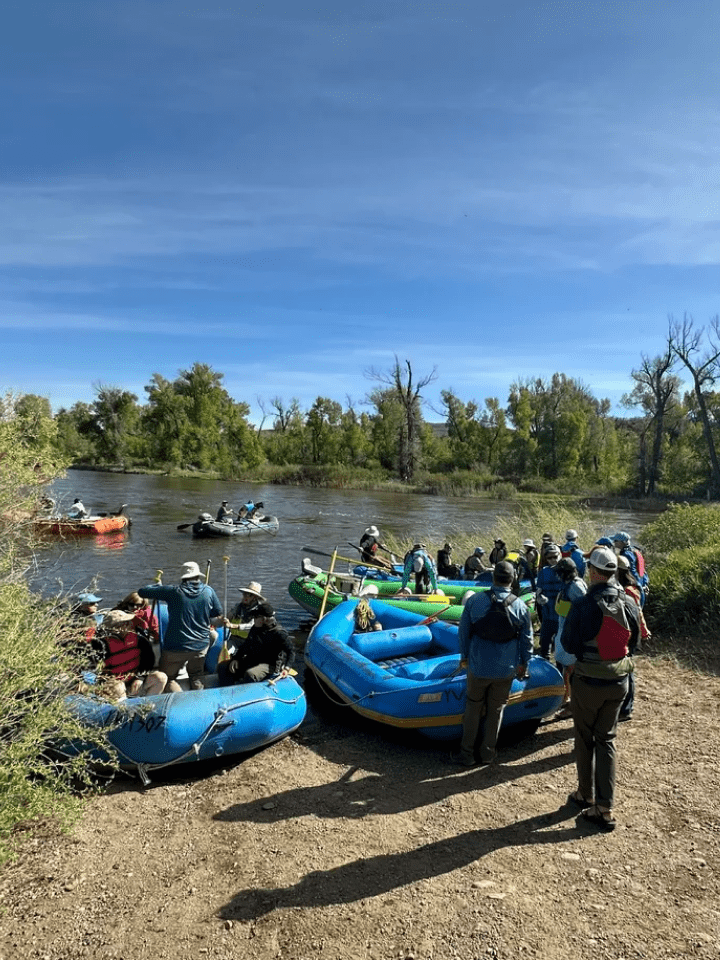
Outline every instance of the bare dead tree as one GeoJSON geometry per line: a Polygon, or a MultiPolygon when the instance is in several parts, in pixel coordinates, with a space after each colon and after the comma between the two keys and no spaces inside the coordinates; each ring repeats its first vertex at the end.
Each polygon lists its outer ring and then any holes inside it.
{"type": "Polygon", "coordinates": [[[662,449],[667,413],[678,403],[680,379],[672,373],[677,357],[669,345],[664,354],[652,358],[642,355],[640,367],[630,373],[636,385],[631,393],[623,397],[623,403],[628,406],[641,407],[645,412],[647,418],[640,433],[640,470],[639,483],[641,495],[654,495],[661,472],[662,449]],[[647,433],[652,433],[651,449],[648,457],[647,444],[647,433]]]}
{"type": "Polygon", "coordinates": [[[409,359],[404,361],[404,371],[396,354],[395,362],[391,370],[384,372],[371,368],[364,373],[366,377],[381,385],[399,405],[403,413],[398,438],[398,465],[401,479],[408,482],[413,479],[419,459],[420,433],[422,422],[421,406],[423,401],[422,390],[429,384],[437,379],[437,370],[435,366],[431,373],[420,378],[414,383],[412,367],[409,359]]]}
{"type": "Polygon", "coordinates": [[[713,386],[720,375],[719,363],[720,359],[720,318],[716,315],[710,322],[710,331],[708,335],[708,345],[703,352],[705,327],[695,328],[693,317],[685,314],[682,323],[669,316],[668,348],[684,365],[692,377],[694,393],[697,401],[710,460],[711,472],[711,492],[714,497],[720,496],[720,468],[705,393],[713,386]]]}

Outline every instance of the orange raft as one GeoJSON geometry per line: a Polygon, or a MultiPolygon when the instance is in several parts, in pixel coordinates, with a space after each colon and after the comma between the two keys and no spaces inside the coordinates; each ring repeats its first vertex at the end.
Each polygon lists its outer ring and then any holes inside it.
{"type": "Polygon", "coordinates": [[[103,534],[123,530],[129,527],[131,522],[124,512],[126,505],[124,503],[116,514],[106,515],[89,516],[78,520],[69,518],[65,516],[52,516],[35,520],[34,525],[36,530],[40,533],[63,535],[86,534],[103,534]]]}

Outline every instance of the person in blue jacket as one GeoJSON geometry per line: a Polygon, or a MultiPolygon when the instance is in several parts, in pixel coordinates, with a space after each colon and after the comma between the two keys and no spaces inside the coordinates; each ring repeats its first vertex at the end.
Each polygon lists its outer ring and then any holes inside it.
{"type": "Polygon", "coordinates": [[[533,635],[529,610],[525,603],[511,593],[511,585],[516,574],[514,566],[509,561],[499,561],[493,569],[493,583],[489,591],[475,593],[464,606],[459,625],[459,640],[462,666],[467,668],[467,698],[463,721],[463,732],[460,752],[451,756],[451,762],[466,767],[491,764],[495,758],[497,741],[504,711],[514,678],[525,679],[533,648],[533,635]],[[486,617],[493,603],[493,599],[506,606],[506,622],[510,639],[490,638],[486,617]]]}
{"type": "Polygon", "coordinates": [[[648,590],[649,578],[645,568],[645,563],[641,553],[632,547],[630,535],[624,531],[619,531],[613,535],[613,546],[618,556],[624,556],[628,563],[631,575],[635,580],[640,591],[640,607],[644,606],[648,590]]]}
{"type": "Polygon", "coordinates": [[[565,535],[566,541],[560,548],[562,557],[572,559],[577,569],[578,576],[582,579],[585,577],[586,567],[587,566],[584,552],[578,547],[577,540],[578,534],[576,530],[572,529],[568,529],[565,535]]]}
{"type": "Polygon", "coordinates": [[[546,565],[539,570],[536,582],[536,602],[542,609],[540,632],[540,655],[549,660],[550,652],[555,634],[558,628],[558,614],[556,610],[556,598],[564,583],[554,568],[561,558],[560,548],[555,544],[549,544],[545,551],[546,565]]]}
{"type": "Polygon", "coordinates": [[[204,582],[197,562],[187,562],[183,564],[180,584],[171,586],[153,584],[142,588],[137,591],[141,598],[166,602],[168,611],[168,623],[163,639],[159,670],[167,675],[169,687],[174,690],[180,689],[176,682],[179,672],[186,666],[191,688],[197,690],[205,688],[200,678],[204,672],[205,656],[212,641],[211,629],[213,625],[229,626],[229,621],[224,617],[220,602],[214,590],[204,582]]]}

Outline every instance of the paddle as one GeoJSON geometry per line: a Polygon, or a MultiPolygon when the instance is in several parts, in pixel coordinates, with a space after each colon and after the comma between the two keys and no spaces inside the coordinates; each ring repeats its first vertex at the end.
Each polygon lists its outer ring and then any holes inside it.
{"type": "Polygon", "coordinates": [[[332,558],[328,573],[324,592],[319,614],[318,619],[322,619],[325,609],[330,588],[334,566],[337,558],[337,547],[332,555],[332,558]]]}
{"type": "Polygon", "coordinates": [[[439,618],[441,614],[450,609],[452,605],[451,603],[440,610],[436,613],[420,621],[418,625],[427,625],[431,623],[436,622],[439,618]]]}
{"type": "MultiPolygon", "coordinates": [[[[334,554],[329,553],[305,546],[301,549],[306,552],[326,557],[333,557],[334,554]]],[[[349,563],[356,564],[356,560],[353,558],[343,557],[335,554],[335,558],[349,563]]],[[[362,565],[385,571],[387,569],[376,564],[364,563],[362,565]]]]}
{"type": "MultiPolygon", "coordinates": [[[[184,530],[188,528],[193,526],[197,521],[181,524],[176,527],[177,530],[184,530]]],[[[211,519],[209,520],[203,520],[202,525],[209,523],[216,522],[211,519]]]]}
{"type": "MultiPolygon", "coordinates": [[[[386,561],[381,558],[377,558],[380,562],[374,565],[381,569],[392,570],[392,564],[386,561]]],[[[361,547],[347,540],[348,545],[359,551],[362,555],[363,551],[361,547]]],[[[372,564],[370,564],[363,560],[363,564],[368,566],[372,564]]]]}

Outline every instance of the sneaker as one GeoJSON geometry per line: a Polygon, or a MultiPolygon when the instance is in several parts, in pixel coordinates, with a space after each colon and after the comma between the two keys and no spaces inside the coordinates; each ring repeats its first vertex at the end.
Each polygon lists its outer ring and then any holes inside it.
{"type": "Polygon", "coordinates": [[[447,762],[452,765],[463,767],[469,769],[478,766],[477,761],[467,761],[460,752],[450,754],[447,758],[447,762]]]}

